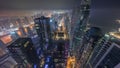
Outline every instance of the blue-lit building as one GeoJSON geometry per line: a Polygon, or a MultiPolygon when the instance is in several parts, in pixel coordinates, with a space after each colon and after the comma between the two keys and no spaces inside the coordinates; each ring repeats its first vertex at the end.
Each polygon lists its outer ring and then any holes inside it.
{"type": "Polygon", "coordinates": [[[47,56],[45,59],[45,61],[44,68],[55,68],[55,65],[54,60],[51,56],[47,56]]]}

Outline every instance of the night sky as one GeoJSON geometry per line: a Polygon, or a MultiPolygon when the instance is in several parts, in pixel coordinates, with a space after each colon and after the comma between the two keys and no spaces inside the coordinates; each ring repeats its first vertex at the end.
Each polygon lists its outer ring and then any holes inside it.
{"type": "MultiPolygon", "coordinates": [[[[6,0],[0,0],[0,16],[9,15],[21,15],[25,13],[28,15],[29,14],[33,12],[27,12],[30,11],[34,10],[47,9],[69,9],[73,8],[77,5],[79,5],[81,0],[51,0],[53,1],[49,0],[51,1],[47,0],[32,0],[34,1],[28,0],[18,0],[20,1],[12,0],[4,1],[6,0]],[[15,11],[10,11],[13,10],[17,10],[17,12],[15,11]],[[28,10],[26,13],[25,10],[28,10]]],[[[91,5],[90,20],[91,26],[97,26],[103,29],[103,33],[104,32],[114,31],[117,30],[118,27],[120,27],[120,23],[119,25],[115,20],[120,19],[120,0],[91,0],[91,5]]]]}
{"type": "Polygon", "coordinates": [[[115,21],[118,19],[120,19],[120,0],[92,0],[91,5],[90,21],[90,22],[92,26],[97,26],[101,28],[102,28],[103,32],[105,32],[114,31],[118,29],[119,26],[120,28],[120,24],[117,24],[119,23],[115,21]]]}

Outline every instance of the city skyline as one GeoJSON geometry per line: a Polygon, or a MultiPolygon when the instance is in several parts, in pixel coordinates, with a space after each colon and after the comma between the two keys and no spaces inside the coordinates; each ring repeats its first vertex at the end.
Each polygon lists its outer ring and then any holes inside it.
{"type": "Polygon", "coordinates": [[[119,68],[120,66],[120,13],[119,15],[120,9],[120,1],[118,0],[112,1],[114,0],[105,0],[107,1],[101,0],[57,0],[45,1],[41,0],[29,1],[31,0],[22,1],[24,0],[17,1],[14,0],[10,1],[1,1],[0,4],[0,68],[119,68]]]}

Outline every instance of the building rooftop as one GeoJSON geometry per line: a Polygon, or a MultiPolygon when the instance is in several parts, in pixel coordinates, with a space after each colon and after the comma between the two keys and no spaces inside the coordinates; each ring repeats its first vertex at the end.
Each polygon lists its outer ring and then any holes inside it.
{"type": "Polygon", "coordinates": [[[119,45],[120,45],[120,32],[110,32],[110,34],[113,38],[112,37],[111,41],[116,43],[119,45]]]}

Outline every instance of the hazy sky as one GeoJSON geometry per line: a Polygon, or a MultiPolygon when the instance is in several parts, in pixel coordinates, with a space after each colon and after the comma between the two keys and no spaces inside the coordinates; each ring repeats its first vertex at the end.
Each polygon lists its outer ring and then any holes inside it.
{"type": "Polygon", "coordinates": [[[97,26],[102,28],[104,33],[105,32],[108,31],[106,32],[117,30],[118,27],[120,27],[120,23],[119,25],[115,20],[120,19],[120,0],[92,0],[91,5],[90,21],[90,22],[92,25],[93,26],[97,26]]]}
{"type": "Polygon", "coordinates": [[[4,0],[0,0],[0,16],[4,16],[9,15],[7,16],[21,15],[25,15],[23,14],[28,15],[31,13],[34,13],[34,11],[45,10],[68,10],[73,8],[77,5],[80,5],[80,1],[82,0],[6,0],[8,1],[4,0]]]}
{"type": "MultiPolygon", "coordinates": [[[[0,16],[9,15],[7,16],[12,15],[10,16],[14,15],[12,16],[16,15],[20,15],[24,14],[29,15],[30,13],[34,13],[31,11],[35,10],[46,9],[69,9],[73,8],[77,5],[80,5],[80,1],[82,0],[7,0],[9,1],[4,0],[0,0],[0,16]],[[27,11],[27,12],[25,11],[26,9],[27,11]],[[31,12],[28,12],[29,11],[31,12]]],[[[90,22],[92,25],[93,26],[97,26],[101,27],[104,31],[105,32],[117,30],[118,27],[120,27],[120,23],[119,25],[115,20],[120,19],[120,0],[91,0],[91,7],[90,18],[90,22]]]]}
{"type": "Polygon", "coordinates": [[[4,0],[0,0],[0,10],[34,10],[47,9],[47,10],[50,9],[70,9],[74,7],[76,6],[74,5],[79,5],[81,0],[6,0],[8,1],[4,0]]]}

